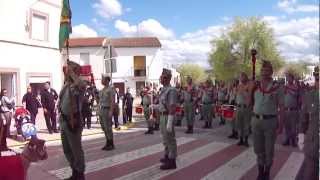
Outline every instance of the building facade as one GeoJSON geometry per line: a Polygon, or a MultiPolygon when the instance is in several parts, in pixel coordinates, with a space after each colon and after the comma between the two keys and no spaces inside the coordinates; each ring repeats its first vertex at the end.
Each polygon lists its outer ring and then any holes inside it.
{"type": "Polygon", "coordinates": [[[34,91],[40,91],[44,82],[49,81],[52,87],[58,90],[61,88],[62,80],[62,76],[61,69],[62,65],[60,52],[58,48],[58,39],[61,8],[61,1],[55,0],[0,0],[0,20],[1,24],[0,33],[0,89],[7,89],[10,96],[15,98],[18,105],[21,105],[21,99],[26,90],[27,86],[30,84],[34,91]]]}
{"type": "Polygon", "coordinates": [[[133,95],[139,94],[139,90],[148,82],[160,85],[159,79],[164,65],[162,58],[161,43],[157,38],[153,37],[122,38],[114,38],[108,39],[104,37],[98,37],[96,38],[78,38],[70,39],[70,47],[69,54],[70,60],[74,61],[82,65],[91,65],[95,80],[98,88],[101,88],[100,78],[102,74],[109,74],[112,78],[112,84],[120,89],[120,93],[123,94],[126,88],[129,87],[133,95]],[[114,66],[110,65],[110,55],[106,55],[107,47],[102,45],[104,41],[112,46],[112,53],[115,60],[114,66]]]}

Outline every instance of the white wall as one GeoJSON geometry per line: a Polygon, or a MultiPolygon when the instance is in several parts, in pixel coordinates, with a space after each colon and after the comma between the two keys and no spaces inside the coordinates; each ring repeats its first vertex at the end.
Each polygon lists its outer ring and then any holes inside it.
{"type": "MultiPolygon", "coordinates": [[[[146,60],[147,74],[149,76],[149,80],[151,80],[155,82],[159,82],[159,78],[162,71],[163,64],[162,57],[162,51],[158,48],[116,48],[115,50],[117,54],[117,72],[113,73],[112,76],[113,82],[124,82],[126,87],[130,87],[133,94],[135,94],[136,85],[136,81],[145,81],[145,78],[138,77],[134,77],[133,70],[133,56],[146,56],[146,60]],[[149,74],[148,73],[148,67],[150,67],[149,70],[149,74]]],[[[104,50],[100,47],[80,47],[78,48],[71,48],[69,52],[70,54],[70,59],[75,62],[80,63],[80,53],[85,53],[90,52],[90,61],[98,89],[102,87],[100,82],[101,76],[104,72],[104,67],[103,60],[104,50]]]]}
{"type": "Polygon", "coordinates": [[[19,98],[17,103],[20,104],[21,98],[26,91],[26,87],[29,80],[27,76],[31,74],[35,74],[49,76],[51,79],[52,87],[59,91],[62,85],[62,72],[61,57],[58,48],[58,43],[59,25],[61,9],[61,1],[45,0],[52,3],[44,3],[43,0],[0,0],[0,20],[1,24],[0,33],[0,72],[9,69],[14,69],[18,71],[19,77],[16,78],[21,81],[17,82],[18,90],[17,95],[19,98]],[[31,25],[30,23],[31,9],[48,15],[48,41],[42,41],[30,39],[30,33],[31,25]],[[25,27],[29,24],[29,29],[25,27]]]}
{"type": "Polygon", "coordinates": [[[19,69],[20,73],[20,91],[18,95],[16,95],[21,97],[26,91],[27,84],[28,80],[27,77],[27,73],[38,73],[49,74],[51,77],[51,81],[52,85],[56,90],[60,90],[62,83],[62,76],[60,56],[59,52],[55,50],[40,48],[36,48],[28,46],[17,45],[8,43],[0,43],[0,52],[1,50],[0,59],[1,59],[0,64],[0,68],[14,68],[19,69]]]}
{"type": "Polygon", "coordinates": [[[30,44],[38,45],[55,48],[58,48],[58,39],[60,19],[61,7],[61,0],[53,1],[55,5],[42,2],[38,0],[0,0],[0,20],[1,24],[0,33],[0,40],[3,40],[19,42],[30,44]],[[30,30],[30,23],[31,9],[38,11],[45,14],[48,14],[49,18],[48,23],[49,23],[48,32],[48,41],[43,41],[33,40],[29,38],[29,31],[25,29],[25,25],[29,25],[29,30],[30,30]]]}

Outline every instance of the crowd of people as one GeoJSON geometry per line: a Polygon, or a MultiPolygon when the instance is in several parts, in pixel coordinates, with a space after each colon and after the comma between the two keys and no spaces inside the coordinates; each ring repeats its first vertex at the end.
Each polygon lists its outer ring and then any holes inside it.
{"type": "MultiPolygon", "coordinates": [[[[213,82],[209,79],[202,83],[197,84],[193,83],[192,78],[188,76],[186,85],[176,84],[175,90],[176,96],[176,104],[174,116],[174,121],[176,126],[181,126],[183,120],[186,125],[186,134],[193,134],[194,125],[197,115],[203,122],[203,128],[212,128],[212,121],[217,118],[220,126],[226,124],[226,118],[230,127],[230,134],[228,138],[238,139],[237,145],[242,146],[249,147],[249,136],[252,136],[252,145],[257,156],[259,174],[257,180],[265,180],[270,178],[270,171],[273,163],[274,149],[277,136],[283,134],[282,146],[291,146],[297,148],[304,149],[305,155],[303,179],[313,179],[318,176],[318,155],[319,141],[318,137],[319,105],[319,67],[314,68],[315,83],[311,85],[300,80],[290,71],[287,71],[285,81],[281,80],[275,81],[272,76],[273,72],[272,64],[268,61],[263,62],[260,74],[261,80],[250,80],[245,72],[239,74],[239,78],[228,83],[221,81],[217,81],[213,86],[213,82]],[[226,111],[230,114],[225,116],[224,111],[226,111]]],[[[164,90],[161,88],[157,91],[157,87],[150,84],[145,87],[143,93],[141,93],[144,116],[146,120],[148,129],[144,134],[153,134],[153,130],[158,130],[159,124],[161,124],[161,111],[159,107],[162,103],[161,96],[164,90]]],[[[164,169],[173,169],[177,166],[174,161],[169,161],[169,156],[167,152],[161,162],[169,162],[164,169]]],[[[174,153],[175,151],[174,141],[165,140],[166,150],[171,148],[174,153]]]]}
{"type": "MultiPolygon", "coordinates": [[[[252,146],[257,157],[258,171],[258,180],[268,180],[273,162],[274,150],[277,135],[281,134],[284,128],[283,145],[297,147],[304,150],[305,155],[303,179],[315,179],[318,175],[318,155],[319,141],[318,137],[319,105],[319,67],[314,68],[315,83],[311,86],[305,85],[296,79],[292,73],[286,73],[286,83],[273,80],[273,72],[272,63],[263,60],[259,80],[250,80],[245,72],[239,74],[239,78],[229,83],[218,81],[214,84],[209,78],[204,83],[196,84],[188,76],[186,85],[176,84],[175,88],[170,85],[172,75],[170,70],[164,68],[160,77],[161,88],[147,84],[141,93],[141,103],[148,130],[144,134],[154,134],[154,131],[160,130],[164,147],[164,157],[160,160],[161,164],[160,169],[165,170],[177,168],[176,164],[177,152],[177,144],[175,136],[175,126],[181,126],[185,121],[187,134],[193,134],[196,120],[200,119],[203,123],[203,128],[208,129],[213,128],[213,121],[218,120],[220,126],[230,123],[230,134],[228,138],[238,139],[238,146],[250,147],[249,137],[252,136],[252,146]],[[225,116],[224,111],[232,113],[225,116]]],[[[58,96],[56,91],[50,87],[50,83],[46,83],[40,98],[34,95],[28,86],[28,92],[23,98],[23,104],[30,113],[30,122],[35,123],[39,106],[43,108],[49,134],[58,132],[56,117],[59,117],[60,131],[63,150],[72,170],[72,176],[68,179],[84,179],[85,163],[81,140],[82,132],[84,127],[90,128],[93,108],[95,100],[97,105],[97,115],[105,136],[106,142],[102,150],[109,151],[115,149],[113,134],[113,124],[118,131],[119,125],[120,100],[122,99],[123,125],[132,123],[133,98],[128,87],[124,96],[120,97],[119,90],[111,85],[109,76],[103,76],[101,82],[103,87],[100,91],[80,78],[80,66],[69,60],[65,75],[64,85],[58,96]]],[[[10,125],[15,103],[6,96],[6,90],[1,90],[1,107],[1,130],[0,134],[1,148],[6,147],[5,137],[10,136],[10,125]]]]}

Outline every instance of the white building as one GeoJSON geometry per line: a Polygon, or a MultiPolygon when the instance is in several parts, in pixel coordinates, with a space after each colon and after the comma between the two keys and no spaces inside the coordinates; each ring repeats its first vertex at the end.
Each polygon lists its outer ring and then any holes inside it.
{"type": "Polygon", "coordinates": [[[106,50],[102,46],[104,40],[112,45],[113,49],[113,54],[116,54],[116,72],[112,73],[112,81],[115,87],[119,87],[121,95],[124,92],[125,88],[130,87],[132,95],[136,95],[137,91],[148,82],[153,82],[159,84],[159,78],[161,74],[164,63],[162,59],[161,43],[157,38],[153,37],[120,38],[115,38],[107,39],[103,37],[99,37],[95,38],[78,38],[70,39],[70,48],[69,53],[70,60],[74,61],[82,65],[91,65],[95,80],[98,88],[101,88],[101,84],[100,80],[102,74],[110,74],[110,69],[109,65],[106,65],[108,60],[104,60],[106,50]]]}
{"type": "Polygon", "coordinates": [[[27,85],[30,83],[35,90],[39,90],[45,81],[50,81],[53,88],[59,90],[62,84],[61,61],[61,56],[58,47],[58,39],[61,8],[61,0],[0,0],[0,20],[1,24],[0,33],[0,89],[6,88],[8,91],[10,96],[16,97],[17,103],[21,105],[21,99],[26,90],[27,85]]]}

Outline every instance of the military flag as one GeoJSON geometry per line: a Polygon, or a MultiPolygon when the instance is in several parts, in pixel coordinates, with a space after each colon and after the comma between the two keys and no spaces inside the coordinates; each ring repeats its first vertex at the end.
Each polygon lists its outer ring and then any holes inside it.
{"type": "MultiPolygon", "coordinates": [[[[62,4],[62,8],[60,22],[59,39],[59,46],[60,52],[66,43],[66,39],[67,41],[69,38],[69,34],[72,33],[71,18],[71,10],[69,2],[69,0],[63,0],[62,4]]],[[[68,42],[67,43],[68,45],[68,42]]]]}

